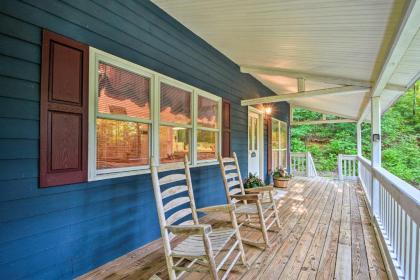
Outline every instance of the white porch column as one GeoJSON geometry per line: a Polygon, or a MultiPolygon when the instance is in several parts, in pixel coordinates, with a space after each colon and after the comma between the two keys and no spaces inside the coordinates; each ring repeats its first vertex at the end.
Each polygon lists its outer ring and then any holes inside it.
{"type": "Polygon", "coordinates": [[[357,155],[360,156],[362,155],[362,142],[361,138],[362,134],[361,133],[361,128],[362,122],[363,121],[359,120],[356,125],[356,129],[357,135],[356,133],[357,150],[357,155]]]}
{"type": "MultiPolygon", "coordinates": [[[[357,156],[362,156],[362,134],[361,130],[362,120],[361,118],[356,124],[356,134],[357,152],[357,156]]],[[[354,162],[357,163],[357,176],[361,181],[361,166],[360,162],[357,160],[354,162]]]]}
{"type": "MultiPolygon", "coordinates": [[[[371,140],[372,146],[371,163],[372,167],[381,167],[381,118],[380,97],[376,96],[371,98],[371,140]]],[[[372,175],[372,209],[374,214],[378,216],[379,210],[379,182],[372,175]]]]}

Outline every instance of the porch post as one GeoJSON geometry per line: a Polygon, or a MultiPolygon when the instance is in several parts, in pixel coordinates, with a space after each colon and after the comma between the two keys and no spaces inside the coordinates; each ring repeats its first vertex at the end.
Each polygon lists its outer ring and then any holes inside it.
{"type": "Polygon", "coordinates": [[[356,129],[357,135],[356,133],[357,147],[357,155],[360,156],[362,155],[362,149],[361,132],[361,126],[362,122],[363,121],[359,120],[356,125],[356,129]]]}
{"type": "MultiPolygon", "coordinates": [[[[380,98],[379,96],[375,96],[371,98],[371,142],[372,146],[371,163],[372,168],[381,166],[381,119],[380,98]]],[[[379,211],[379,182],[373,176],[374,172],[372,169],[372,208],[374,215],[378,215],[379,211]]]]}
{"type": "MultiPolygon", "coordinates": [[[[362,119],[360,119],[356,124],[356,132],[357,152],[357,156],[362,156],[362,146],[361,133],[361,129],[362,119]]],[[[357,158],[355,162],[357,165],[357,176],[359,179],[360,181],[361,172],[361,168],[360,163],[357,158]]]]}

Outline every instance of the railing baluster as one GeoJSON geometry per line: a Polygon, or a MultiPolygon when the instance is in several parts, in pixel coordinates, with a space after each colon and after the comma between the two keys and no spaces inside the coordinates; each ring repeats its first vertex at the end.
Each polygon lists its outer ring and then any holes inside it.
{"type": "Polygon", "coordinates": [[[400,255],[401,260],[400,263],[400,267],[401,271],[404,271],[405,264],[406,260],[405,253],[406,255],[407,241],[407,215],[405,211],[404,212],[402,218],[403,219],[402,226],[402,243],[403,245],[401,249],[401,257],[400,255]]]}
{"type": "Polygon", "coordinates": [[[396,252],[397,262],[401,261],[400,260],[401,241],[401,209],[400,205],[397,204],[397,221],[396,223],[397,227],[396,244],[396,252]]]}
{"type": "Polygon", "coordinates": [[[395,202],[393,198],[391,196],[391,218],[390,216],[391,220],[390,228],[391,236],[391,246],[393,249],[394,254],[395,252],[395,218],[394,220],[395,214],[395,202]]]}
{"type": "Polygon", "coordinates": [[[411,247],[411,253],[410,260],[411,258],[410,267],[410,272],[408,275],[407,279],[417,279],[419,278],[415,278],[416,270],[418,270],[417,266],[418,262],[417,260],[418,254],[418,246],[419,248],[418,239],[418,228],[417,224],[413,221],[412,222],[412,233],[411,238],[412,236],[411,247]]]}
{"type": "Polygon", "coordinates": [[[406,262],[404,270],[404,276],[408,276],[410,271],[411,263],[411,253],[412,247],[411,249],[412,241],[412,221],[410,217],[411,216],[407,216],[407,247],[406,258],[406,262]]]}
{"type": "Polygon", "coordinates": [[[383,245],[388,255],[392,260],[391,265],[393,269],[397,274],[399,278],[406,279],[420,279],[420,217],[418,209],[420,209],[420,192],[416,189],[387,171],[380,167],[372,167],[370,162],[361,156],[357,156],[355,161],[351,156],[344,155],[340,155],[339,165],[342,165],[342,176],[345,178],[355,177],[359,179],[362,184],[370,209],[373,209],[373,195],[378,194],[378,198],[374,199],[378,201],[378,212],[375,217],[379,226],[379,234],[381,234],[385,242],[383,245]],[[372,183],[372,178],[378,181],[378,190],[374,192],[372,183]]]}

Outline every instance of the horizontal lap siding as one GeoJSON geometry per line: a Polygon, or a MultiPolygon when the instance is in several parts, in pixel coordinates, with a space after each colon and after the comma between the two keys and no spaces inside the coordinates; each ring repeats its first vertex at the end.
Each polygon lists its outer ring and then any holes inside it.
{"type": "MultiPolygon", "coordinates": [[[[144,1],[22,1],[2,0],[0,6],[0,117],[0,279],[34,278],[43,279],[70,279],[158,238],[160,234],[151,183],[150,175],[126,177],[45,189],[38,189],[39,131],[39,96],[41,41],[41,30],[45,28],[121,57],[222,97],[232,102],[232,150],[238,153],[243,174],[247,174],[247,108],[239,106],[241,99],[272,95],[269,90],[249,75],[240,73],[238,66],[151,3],[144,1]]],[[[225,198],[218,165],[191,169],[197,207],[225,203],[225,198]]],[[[276,118],[288,117],[288,104],[276,105],[276,118]]]]}

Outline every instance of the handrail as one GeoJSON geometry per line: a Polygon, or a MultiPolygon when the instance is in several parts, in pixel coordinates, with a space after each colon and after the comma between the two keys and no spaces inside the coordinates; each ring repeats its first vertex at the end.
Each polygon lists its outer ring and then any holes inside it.
{"type": "Polygon", "coordinates": [[[371,168],[371,161],[367,159],[362,156],[357,156],[357,158],[361,164],[362,163],[367,169],[369,169],[370,172],[371,168]]]}
{"type": "Polygon", "coordinates": [[[308,169],[307,176],[311,177],[315,177],[318,176],[318,175],[311,153],[308,152],[307,155],[307,162],[308,160],[307,169],[308,169]]]}
{"type": "Polygon", "coordinates": [[[379,167],[374,167],[373,170],[374,176],[388,192],[392,195],[395,200],[404,210],[411,218],[414,222],[420,225],[420,191],[415,188],[406,182],[402,180],[383,168],[379,167]]]}
{"type": "Polygon", "coordinates": [[[361,156],[357,156],[358,160],[368,169],[371,171],[373,170],[373,175],[381,184],[392,195],[396,201],[411,217],[417,224],[420,224],[420,191],[403,180],[399,178],[385,169],[381,167],[371,167],[370,161],[365,158],[361,156]]]}
{"type": "Polygon", "coordinates": [[[356,156],[359,163],[359,179],[366,194],[367,202],[371,213],[378,230],[379,238],[390,265],[392,266],[395,276],[401,279],[419,279],[420,275],[420,269],[418,265],[420,258],[420,235],[419,231],[420,221],[420,191],[403,180],[381,167],[373,167],[370,161],[362,156],[356,156]]]}
{"type": "Polygon", "coordinates": [[[357,156],[353,155],[349,155],[339,154],[337,159],[338,163],[337,162],[338,173],[338,177],[340,180],[347,179],[352,179],[354,180],[358,178],[357,156]]]}
{"type": "Polygon", "coordinates": [[[294,175],[311,177],[318,176],[314,162],[311,153],[307,152],[293,152],[295,153],[291,153],[291,173],[294,175]]]}

